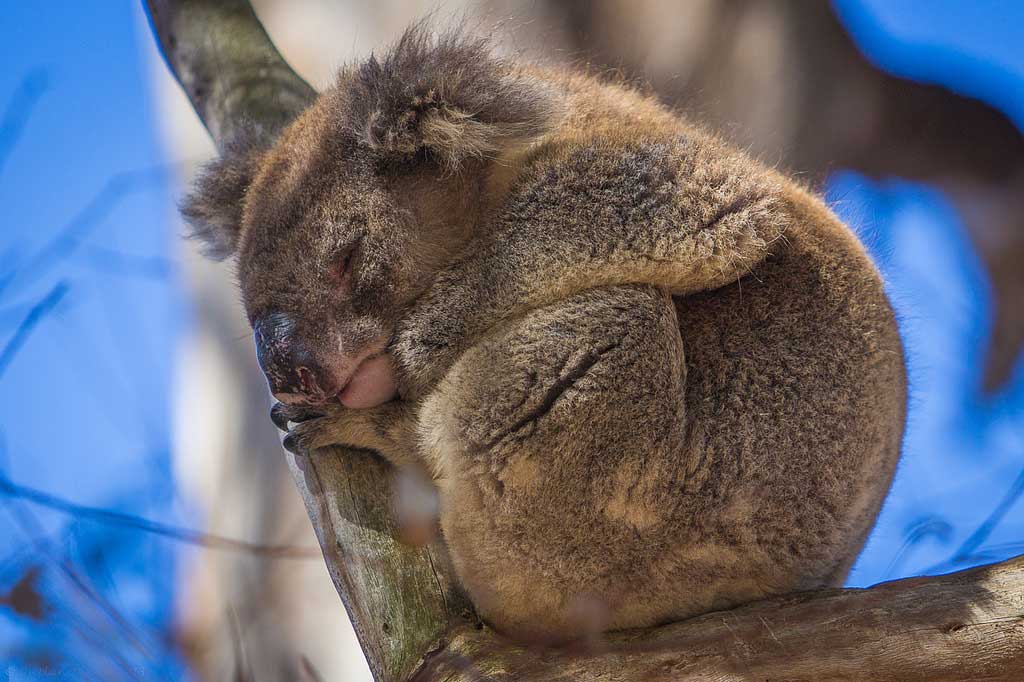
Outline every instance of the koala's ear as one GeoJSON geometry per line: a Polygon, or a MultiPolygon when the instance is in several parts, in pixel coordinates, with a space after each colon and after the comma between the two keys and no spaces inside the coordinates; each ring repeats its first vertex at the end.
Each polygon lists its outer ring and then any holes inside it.
{"type": "Polygon", "coordinates": [[[554,88],[493,54],[488,39],[467,37],[458,29],[436,36],[422,23],[408,30],[383,60],[372,57],[352,75],[349,95],[355,133],[370,147],[407,156],[425,151],[454,171],[467,159],[490,157],[511,146],[529,144],[554,126],[560,114],[560,104],[554,88]]]}
{"type": "Polygon", "coordinates": [[[190,236],[203,242],[203,253],[213,259],[222,260],[232,255],[237,249],[240,235],[243,205],[246,193],[258,170],[262,152],[247,144],[234,144],[228,146],[221,157],[204,165],[199,171],[191,193],[183,200],[180,210],[191,229],[190,236]]]}

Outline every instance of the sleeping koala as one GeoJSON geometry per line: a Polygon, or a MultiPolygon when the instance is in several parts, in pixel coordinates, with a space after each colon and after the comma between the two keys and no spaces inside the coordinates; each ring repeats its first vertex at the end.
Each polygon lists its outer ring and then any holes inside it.
{"type": "Polygon", "coordinates": [[[336,82],[275,141],[254,130],[204,171],[183,212],[216,257],[236,256],[239,282],[263,369],[276,399],[275,422],[291,430],[285,445],[301,451],[334,443],[373,449],[392,462],[429,471],[440,499],[440,528],[462,585],[485,620],[510,636],[564,640],[579,634],[572,606],[585,598],[601,599],[608,629],[648,626],[776,594],[842,583],[873,523],[895,470],[904,422],[906,391],[902,347],[881,280],[859,243],[818,198],[633,89],[584,75],[496,58],[485,40],[416,27],[385,55],[342,70],[336,82]]]}

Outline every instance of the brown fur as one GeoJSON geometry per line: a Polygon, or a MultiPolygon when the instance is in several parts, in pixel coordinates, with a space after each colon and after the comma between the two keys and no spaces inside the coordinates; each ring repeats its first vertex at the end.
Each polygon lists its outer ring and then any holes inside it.
{"type": "Polygon", "coordinates": [[[571,637],[582,627],[572,614],[580,599],[601,599],[611,628],[646,626],[778,593],[841,583],[865,540],[891,481],[903,431],[905,390],[903,357],[894,319],[877,273],[857,241],[814,196],[636,92],[581,75],[515,65],[489,57],[484,43],[450,36],[434,42],[418,27],[383,59],[350,69],[268,152],[208,175],[187,210],[202,232],[222,231],[226,213],[221,187],[246,188],[241,219],[215,245],[238,244],[241,289],[251,316],[284,309],[300,324],[296,337],[319,353],[337,352],[328,341],[341,333],[354,348],[383,333],[390,336],[403,399],[366,411],[319,405],[291,434],[303,446],[343,443],[376,449],[394,462],[420,464],[433,473],[441,496],[441,526],[459,575],[483,617],[501,630],[522,636],[571,637]],[[359,242],[352,289],[340,294],[328,278],[333,260],[359,242]]]}

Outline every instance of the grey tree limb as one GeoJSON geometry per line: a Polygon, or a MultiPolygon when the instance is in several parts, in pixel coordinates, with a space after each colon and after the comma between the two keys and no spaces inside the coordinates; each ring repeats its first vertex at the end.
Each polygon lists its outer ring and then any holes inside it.
{"type": "Polygon", "coordinates": [[[316,93],[284,60],[272,43],[247,0],[145,0],[151,25],[168,65],[220,150],[234,138],[240,127],[256,123],[269,135],[274,136],[314,100],[316,93]]]}
{"type": "Polygon", "coordinates": [[[477,681],[568,682],[657,681],[690,682],[763,681],[810,682],[846,680],[881,682],[1014,682],[1024,679],[1024,556],[1006,562],[935,577],[903,579],[866,589],[840,589],[794,594],[705,615],[650,630],[611,635],[596,651],[570,654],[533,651],[502,642],[485,631],[463,628],[452,631],[446,646],[431,654],[414,679],[418,682],[464,682],[477,681]]]}

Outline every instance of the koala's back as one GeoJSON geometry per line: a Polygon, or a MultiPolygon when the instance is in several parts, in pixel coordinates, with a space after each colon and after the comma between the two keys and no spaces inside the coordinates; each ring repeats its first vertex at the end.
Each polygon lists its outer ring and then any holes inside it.
{"type": "MultiPolygon", "coordinates": [[[[835,499],[834,518],[842,517],[855,525],[871,525],[889,485],[898,458],[905,418],[906,380],[902,344],[880,275],[856,237],[811,192],[735,150],[638,91],[573,73],[547,74],[570,94],[570,112],[563,126],[567,141],[585,131],[594,136],[584,143],[605,148],[599,156],[630,160],[615,169],[615,178],[600,175],[615,163],[560,174],[571,179],[572,191],[550,190],[566,208],[579,199],[579,184],[636,183],[618,195],[608,192],[602,209],[648,223],[654,251],[662,230],[682,231],[688,213],[704,210],[717,200],[729,206],[716,212],[716,219],[739,205],[757,202],[763,186],[773,198],[766,206],[778,215],[778,226],[765,229],[764,259],[718,287],[717,283],[674,298],[687,359],[686,401],[692,446],[716,453],[708,462],[708,485],[714,487],[717,472],[741,472],[753,498],[766,492],[792,497],[791,517],[774,521],[762,514],[758,521],[766,537],[775,522],[784,530],[816,521],[797,514],[809,499],[835,499]],[[847,482],[861,474],[873,494],[859,499],[847,482]],[[671,203],[658,199],[659,184],[675,194],[671,203]],[[817,478],[820,495],[806,489],[806,476],[817,478]],[[804,448],[813,455],[800,459],[789,454],[792,448],[804,448]]],[[[537,185],[561,175],[550,170],[565,160],[541,160],[545,173],[533,173],[537,185]]],[[[590,221],[584,201],[565,213],[590,221]]],[[[725,247],[748,237],[742,233],[725,247]]],[[[541,193],[531,187],[531,201],[541,193]]],[[[846,574],[840,565],[837,580],[846,574]]]]}
{"type": "Polygon", "coordinates": [[[864,542],[888,490],[899,456],[905,418],[906,382],[902,349],[893,315],[878,276],[859,245],[823,210],[807,201],[805,218],[786,233],[785,244],[744,278],[728,286],[675,299],[686,356],[686,397],[689,452],[700,461],[700,493],[688,498],[694,517],[701,519],[698,535],[742,554],[748,562],[760,556],[784,582],[797,577],[796,583],[760,586],[779,591],[841,584],[864,542]]]}

